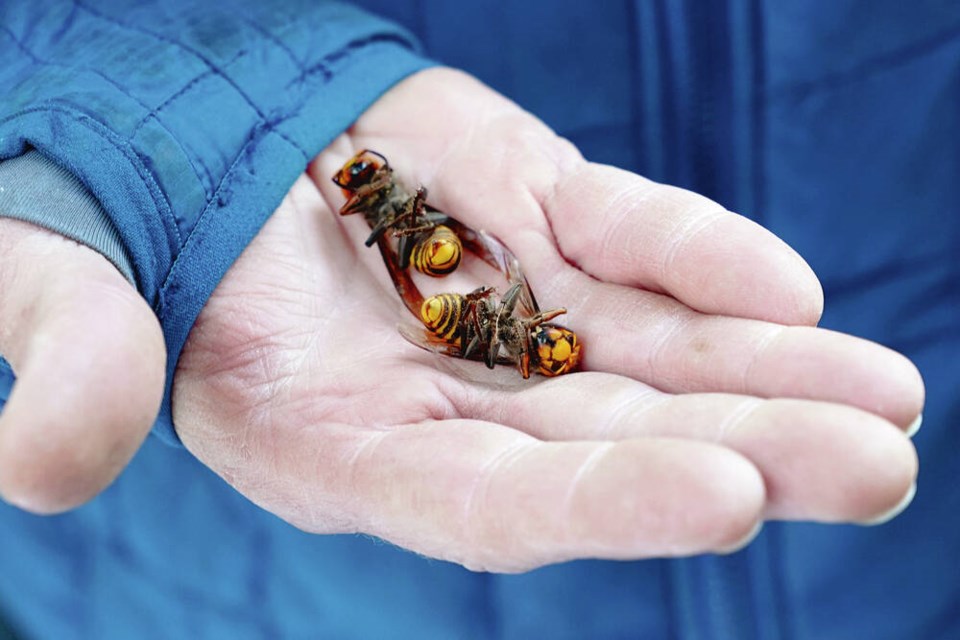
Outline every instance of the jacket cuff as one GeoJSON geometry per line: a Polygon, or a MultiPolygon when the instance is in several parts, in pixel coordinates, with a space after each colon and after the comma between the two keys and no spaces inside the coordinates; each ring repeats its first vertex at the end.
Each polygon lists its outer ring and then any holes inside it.
{"type": "Polygon", "coordinates": [[[0,216],[28,222],[55,232],[90,248],[102,255],[115,266],[128,281],[134,282],[132,262],[113,223],[101,205],[75,176],[32,149],[21,156],[0,163],[0,216]]]}
{"type": "Polygon", "coordinates": [[[220,279],[272,213],[310,160],[394,83],[432,63],[421,57],[411,36],[401,28],[348,5],[321,1],[272,3],[239,0],[227,6],[179,2],[140,5],[116,16],[82,1],[52,2],[24,9],[0,28],[0,85],[11,88],[0,107],[0,160],[19,155],[31,146],[73,174],[103,206],[131,258],[136,285],[159,318],[169,352],[165,396],[154,432],[168,443],[179,444],[172,421],[171,388],[178,359],[193,323],[220,279]]]}

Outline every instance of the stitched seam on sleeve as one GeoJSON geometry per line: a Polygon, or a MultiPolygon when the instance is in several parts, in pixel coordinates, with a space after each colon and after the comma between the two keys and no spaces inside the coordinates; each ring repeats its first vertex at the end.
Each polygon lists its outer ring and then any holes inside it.
{"type": "Polygon", "coordinates": [[[160,287],[161,296],[158,297],[158,305],[155,309],[160,320],[164,320],[166,307],[160,308],[160,302],[163,298],[177,270],[182,257],[191,245],[202,226],[208,214],[219,201],[219,195],[233,175],[238,164],[252,145],[258,142],[266,135],[277,132],[272,129],[261,127],[252,134],[236,156],[201,213],[176,256],[160,287]]]}
{"type": "Polygon", "coordinates": [[[178,98],[187,92],[204,79],[215,76],[213,72],[209,70],[196,76],[182,87],[163,101],[160,105],[152,109],[147,108],[147,113],[141,118],[135,126],[129,138],[134,138],[148,121],[152,118],[159,120],[156,116],[166,107],[178,98]]]}
{"type": "Polygon", "coordinates": [[[153,109],[147,109],[148,113],[141,118],[129,136],[129,140],[133,141],[145,125],[152,120],[158,124],[162,129],[170,134],[170,138],[174,141],[184,154],[187,161],[193,170],[199,184],[203,191],[205,199],[210,198],[210,193],[204,180],[200,178],[201,170],[210,186],[215,185],[215,177],[213,173],[202,160],[201,156],[188,150],[181,141],[158,116],[163,109],[204,79],[214,75],[210,70],[198,75],[171,96],[164,100],[161,105],[153,109]]]}
{"type": "MultiPolygon", "coordinates": [[[[174,93],[162,101],[160,105],[152,109],[147,108],[148,113],[137,123],[130,137],[133,138],[151,117],[159,121],[156,116],[172,103],[185,94],[200,82],[208,78],[218,75],[211,69],[199,74],[174,93]]],[[[249,52],[245,49],[241,49],[228,61],[224,64],[224,68],[229,66],[249,52]]]]}
{"type": "Polygon", "coordinates": [[[47,67],[55,67],[59,69],[66,69],[76,72],[84,71],[93,74],[102,79],[115,89],[135,102],[145,110],[149,112],[150,108],[137,97],[131,93],[122,85],[100,71],[88,66],[81,66],[75,67],[51,60],[45,60],[39,57],[29,49],[19,40],[14,32],[4,25],[0,24],[0,31],[7,34],[20,51],[22,52],[35,63],[47,67]]]}
{"type": "Polygon", "coordinates": [[[349,41],[340,48],[326,55],[318,61],[310,66],[305,68],[299,76],[289,83],[287,87],[303,83],[308,77],[319,74],[326,83],[333,78],[334,72],[329,66],[333,63],[337,62],[370,45],[380,43],[398,43],[409,50],[410,44],[407,39],[397,34],[383,33],[377,33],[349,41]]]}
{"type": "Polygon", "coordinates": [[[151,197],[157,210],[166,221],[168,229],[173,232],[177,245],[177,254],[182,250],[183,242],[175,218],[162,190],[142,162],[130,143],[111,130],[107,125],[89,114],[81,112],[68,103],[53,103],[47,102],[30,108],[21,110],[0,119],[0,124],[31,113],[40,112],[57,112],[62,114],[91,130],[113,146],[127,158],[139,176],[146,184],[151,197]]]}
{"type": "MultiPolygon", "coordinates": [[[[90,14],[104,21],[129,31],[142,34],[171,45],[191,54],[205,65],[215,74],[231,85],[237,93],[258,115],[262,123],[267,123],[267,117],[257,104],[251,98],[236,82],[211,60],[196,49],[163,35],[136,25],[126,24],[95,10],[78,0],[73,0],[76,5],[90,14]]],[[[278,131],[277,133],[280,137],[302,154],[305,159],[309,159],[308,155],[299,144],[278,131]]]]}
{"type": "Polygon", "coordinates": [[[24,45],[16,36],[16,34],[4,25],[0,24],[0,31],[4,32],[24,54],[30,58],[34,63],[46,66],[66,69],[75,72],[89,72],[101,78],[129,98],[146,110],[150,110],[149,106],[144,103],[121,85],[98,70],[88,66],[72,66],[50,60],[40,58],[24,45]]]}
{"type": "MultiPolygon", "coordinates": [[[[260,35],[263,38],[286,53],[286,54],[294,64],[298,70],[302,73],[304,69],[304,64],[289,46],[279,37],[267,29],[258,24],[253,20],[243,15],[242,19],[245,24],[260,35]]],[[[287,22],[275,28],[279,30],[284,30],[290,26],[293,22],[287,22]]]]}

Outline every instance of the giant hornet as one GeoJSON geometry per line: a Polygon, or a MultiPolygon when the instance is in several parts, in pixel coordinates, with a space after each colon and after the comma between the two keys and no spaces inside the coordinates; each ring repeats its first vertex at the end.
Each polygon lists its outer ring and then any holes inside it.
{"type": "Polygon", "coordinates": [[[398,239],[398,253],[399,265],[403,270],[412,265],[417,271],[433,277],[444,276],[454,271],[460,263],[463,245],[448,225],[450,218],[441,212],[428,208],[426,201],[427,190],[421,186],[413,193],[394,177],[392,169],[384,156],[371,150],[362,150],[353,156],[333,177],[333,182],[342,188],[348,200],[339,211],[341,215],[362,213],[372,232],[364,243],[370,247],[389,231],[398,239]]]}
{"type": "Polygon", "coordinates": [[[498,300],[496,290],[490,287],[481,287],[467,294],[443,293],[423,298],[407,272],[397,267],[385,244],[379,245],[396,288],[410,311],[419,318],[424,327],[412,328],[401,324],[401,333],[412,343],[425,349],[447,355],[483,361],[490,369],[497,364],[516,364],[524,379],[529,378],[531,370],[546,376],[556,376],[573,371],[579,363],[582,345],[573,331],[548,322],[567,311],[563,308],[542,312],[515,257],[507,248],[489,234],[474,231],[452,219],[456,233],[470,250],[503,273],[510,284],[506,293],[498,300]]]}
{"type": "Polygon", "coordinates": [[[422,347],[438,352],[470,359],[482,359],[488,368],[493,368],[495,364],[515,363],[524,379],[529,378],[532,364],[534,370],[546,376],[557,376],[574,370],[579,362],[581,347],[577,335],[569,329],[547,322],[567,311],[561,308],[545,312],[539,311],[527,285],[519,282],[513,284],[504,296],[497,302],[495,288],[481,287],[466,295],[446,293],[427,297],[422,304],[420,316],[427,329],[420,334],[404,333],[405,337],[422,347]],[[518,306],[523,310],[520,316],[515,315],[518,306]]]}

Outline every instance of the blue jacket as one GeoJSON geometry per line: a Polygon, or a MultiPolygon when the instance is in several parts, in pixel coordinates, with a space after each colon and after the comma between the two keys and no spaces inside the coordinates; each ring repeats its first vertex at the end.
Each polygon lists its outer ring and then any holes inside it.
{"type": "MultiPolygon", "coordinates": [[[[917,361],[929,387],[925,425],[916,440],[921,460],[918,497],[905,514],[880,528],[771,524],[749,548],[732,556],[628,563],[574,562],[512,577],[476,574],[359,537],[306,535],[251,505],[173,442],[168,399],[155,433],[119,481],[93,503],[60,517],[40,518],[0,506],[0,610],[22,633],[39,638],[497,637],[522,638],[952,639],[960,637],[960,455],[958,362],[960,349],[960,5],[953,0],[785,1],[634,0],[617,3],[549,2],[455,3],[438,0],[369,0],[358,4],[408,27],[433,58],[468,70],[531,110],[595,159],[706,193],[774,230],[808,258],[825,285],[824,325],[887,343],[917,361]]],[[[229,12],[184,2],[10,2],[0,5],[0,80],[7,91],[0,103],[0,159],[21,153],[28,142],[75,172],[110,212],[133,259],[138,287],[161,317],[173,365],[193,320],[219,278],[275,206],[306,162],[392,83],[425,64],[407,31],[354,9],[333,3],[237,0],[229,12]]],[[[0,385],[0,402],[11,385],[7,374],[0,385]]]]}

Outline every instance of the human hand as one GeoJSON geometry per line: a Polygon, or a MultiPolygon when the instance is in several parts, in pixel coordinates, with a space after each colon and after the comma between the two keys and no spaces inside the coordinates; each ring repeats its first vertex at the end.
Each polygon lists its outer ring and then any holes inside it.
{"type": "Polygon", "coordinates": [[[907,494],[916,474],[915,452],[901,430],[920,413],[924,389],[913,365],[879,345],[813,328],[822,307],[819,284],[804,262],[772,235],[704,198],[611,168],[590,164],[533,118],[482,85],[448,69],[420,72],[391,90],[318,158],[252,244],[232,267],[199,318],[180,360],[174,388],[174,413],[180,436],[193,453],[253,501],[309,532],[368,532],[424,554],[481,569],[512,571],[577,557],[634,558],[727,550],[741,544],[764,518],[864,521],[890,510],[907,494]],[[565,322],[584,340],[584,373],[525,383],[509,367],[487,372],[479,363],[463,363],[413,349],[395,331],[401,311],[377,252],[362,247],[363,222],[335,215],[343,199],[328,177],[356,150],[365,147],[384,152],[409,183],[429,186],[431,203],[469,225],[494,232],[518,255],[543,307],[568,306],[565,322]]]}

